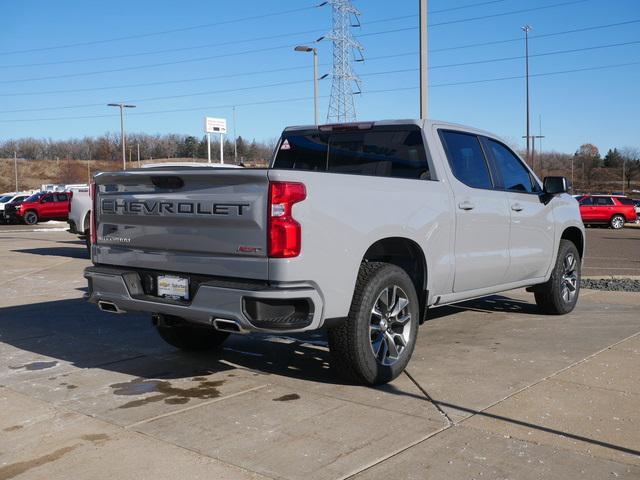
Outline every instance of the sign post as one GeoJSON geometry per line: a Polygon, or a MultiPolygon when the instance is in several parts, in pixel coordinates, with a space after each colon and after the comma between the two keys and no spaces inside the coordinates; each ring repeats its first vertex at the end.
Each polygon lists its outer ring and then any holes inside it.
{"type": "Polygon", "coordinates": [[[224,165],[224,136],[227,132],[227,123],[226,119],[207,117],[205,119],[205,131],[207,135],[208,155],[208,160],[211,164],[211,152],[210,137],[211,133],[218,133],[220,136],[220,162],[224,165]]]}

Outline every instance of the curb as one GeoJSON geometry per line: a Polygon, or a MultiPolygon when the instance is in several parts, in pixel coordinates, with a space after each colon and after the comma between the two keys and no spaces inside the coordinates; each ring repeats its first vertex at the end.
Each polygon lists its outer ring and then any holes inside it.
{"type": "Polygon", "coordinates": [[[581,279],[584,280],[592,280],[596,281],[601,280],[640,280],[640,275],[631,275],[627,276],[621,275],[603,275],[595,276],[582,276],[581,279]]]}

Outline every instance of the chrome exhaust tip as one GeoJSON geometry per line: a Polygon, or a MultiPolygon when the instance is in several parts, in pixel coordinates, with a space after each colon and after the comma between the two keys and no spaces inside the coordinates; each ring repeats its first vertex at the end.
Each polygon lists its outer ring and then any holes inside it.
{"type": "Polygon", "coordinates": [[[98,301],[98,306],[100,310],[105,312],[118,314],[125,313],[125,311],[118,308],[117,305],[112,302],[110,302],[102,300],[98,301]]]}
{"type": "Polygon", "coordinates": [[[215,329],[221,331],[231,333],[247,333],[240,325],[237,321],[217,318],[212,320],[212,323],[215,329]]]}

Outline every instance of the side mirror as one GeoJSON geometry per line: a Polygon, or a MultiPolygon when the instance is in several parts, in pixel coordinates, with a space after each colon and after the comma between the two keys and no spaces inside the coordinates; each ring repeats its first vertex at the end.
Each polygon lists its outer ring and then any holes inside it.
{"type": "Polygon", "coordinates": [[[570,183],[566,177],[560,176],[550,176],[544,178],[543,187],[544,193],[550,195],[554,195],[568,192],[570,188],[570,183]]]}

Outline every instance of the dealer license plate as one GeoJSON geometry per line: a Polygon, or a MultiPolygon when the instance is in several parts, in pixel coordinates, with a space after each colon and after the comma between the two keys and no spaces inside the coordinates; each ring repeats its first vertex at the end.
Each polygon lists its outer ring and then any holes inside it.
{"type": "Polygon", "coordinates": [[[189,300],[189,280],[188,278],[173,276],[159,275],[157,278],[157,292],[158,296],[167,298],[189,300]]]}

